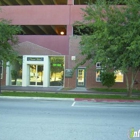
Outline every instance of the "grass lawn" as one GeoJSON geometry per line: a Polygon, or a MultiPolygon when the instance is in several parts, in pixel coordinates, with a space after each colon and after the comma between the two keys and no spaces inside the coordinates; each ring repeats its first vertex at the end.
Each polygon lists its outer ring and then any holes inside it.
{"type": "MultiPolygon", "coordinates": [[[[93,91],[104,92],[116,92],[121,93],[119,92],[127,93],[127,90],[125,89],[115,89],[101,88],[93,88],[89,90],[93,91]]],[[[133,88],[133,93],[140,93],[140,90],[134,89],[133,88]]]]}
{"type": "Polygon", "coordinates": [[[133,100],[131,99],[136,100],[140,100],[140,96],[127,97],[126,95],[116,95],[112,94],[114,95],[98,94],[90,94],[84,93],[86,94],[82,93],[83,94],[77,93],[49,93],[33,92],[2,92],[0,95],[1,96],[11,96],[26,97],[44,97],[48,98],[46,97],[59,98],[87,98],[102,99],[124,99],[133,100]]]}

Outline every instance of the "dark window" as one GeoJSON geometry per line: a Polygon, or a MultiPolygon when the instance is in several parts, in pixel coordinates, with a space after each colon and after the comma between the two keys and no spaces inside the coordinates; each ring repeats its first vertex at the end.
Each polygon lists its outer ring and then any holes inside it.
{"type": "Polygon", "coordinates": [[[67,5],[67,0],[0,0],[0,5],[3,6],[18,5],[67,5]]]}
{"type": "Polygon", "coordinates": [[[74,26],[73,29],[73,34],[76,35],[85,35],[85,34],[89,35],[93,33],[93,29],[92,29],[89,27],[78,26],[74,26]]]}
{"type": "Polygon", "coordinates": [[[21,35],[65,35],[67,34],[66,29],[67,26],[65,25],[21,25],[21,26],[23,30],[23,31],[21,35]]]}

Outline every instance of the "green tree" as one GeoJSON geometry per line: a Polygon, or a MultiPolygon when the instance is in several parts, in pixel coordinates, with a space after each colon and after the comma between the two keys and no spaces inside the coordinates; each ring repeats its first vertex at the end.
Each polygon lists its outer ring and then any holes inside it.
{"type": "Polygon", "coordinates": [[[3,19],[0,19],[0,60],[3,60],[5,62],[9,61],[12,62],[17,59],[17,55],[18,56],[16,51],[14,50],[13,46],[18,42],[18,38],[17,36],[22,30],[20,26],[12,25],[11,26],[11,22],[3,19]]]}
{"type": "Polygon", "coordinates": [[[86,8],[81,10],[84,12],[83,21],[81,22],[77,22],[74,24],[79,25],[79,28],[86,28],[90,29],[90,34],[82,34],[80,45],[81,54],[86,58],[80,63],[84,63],[88,60],[92,60],[90,64],[94,64],[97,62],[101,62],[103,70],[104,69],[121,70],[125,75],[127,84],[128,96],[131,96],[133,87],[134,86],[134,82],[138,73],[140,69],[140,1],[138,0],[124,0],[125,5],[121,5],[121,6],[114,2],[114,3],[107,2],[104,0],[97,0],[95,5],[90,3],[86,8]]]}

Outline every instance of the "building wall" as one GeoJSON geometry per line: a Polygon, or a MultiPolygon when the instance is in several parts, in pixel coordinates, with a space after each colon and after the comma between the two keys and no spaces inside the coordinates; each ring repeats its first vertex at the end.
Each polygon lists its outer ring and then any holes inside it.
{"type": "MultiPolygon", "coordinates": [[[[70,38],[69,45],[69,49],[68,66],[69,70],[70,68],[74,68],[77,64],[79,61],[80,63],[83,58],[84,60],[84,57],[80,55],[79,44],[81,37],[77,36],[71,36],[70,38]],[[76,61],[71,60],[71,56],[76,56],[76,61]]],[[[91,67],[87,69],[86,74],[86,87],[89,88],[106,88],[102,86],[101,82],[96,82],[96,66],[91,66],[91,67]]],[[[73,88],[76,87],[76,69],[73,76],[73,78],[70,78],[66,79],[66,85],[64,86],[69,87],[73,88]],[[69,86],[69,83],[73,83],[71,84],[69,86]]],[[[126,79],[124,74],[124,78],[123,82],[116,82],[113,87],[114,88],[126,88],[126,79]]],[[[136,84],[134,84],[134,89],[140,89],[140,72],[138,72],[136,80],[139,82],[136,84]]],[[[87,62],[86,64],[79,66],[82,67],[87,67],[90,62],[87,62]]],[[[129,82],[131,79],[131,77],[129,77],[129,82]]],[[[131,76],[131,73],[129,73],[129,76],[131,76]]]]}
{"type": "Polygon", "coordinates": [[[69,22],[69,10],[70,6],[68,5],[36,5],[30,5],[26,6],[3,6],[2,9],[2,13],[0,13],[1,16],[6,19],[12,20],[12,24],[23,25],[64,25],[62,24],[67,25],[69,22]]]}
{"type": "MultiPolygon", "coordinates": [[[[68,0],[68,5],[42,5],[14,6],[2,6],[1,8],[0,17],[8,20],[12,20],[11,24],[16,25],[66,25],[67,27],[67,34],[63,36],[59,35],[19,35],[19,45],[20,43],[29,42],[35,44],[46,49],[50,50],[45,52],[44,50],[40,51],[38,50],[39,48],[33,51],[27,50],[30,48],[25,47],[21,47],[18,52],[22,55],[29,55],[28,53],[30,52],[30,55],[45,55],[51,54],[61,55],[65,55],[65,68],[67,69],[71,69],[76,66],[76,65],[79,61],[83,59],[83,56],[80,55],[78,46],[79,46],[80,37],[76,36],[73,36],[73,30],[72,26],[75,21],[83,20],[82,19],[82,12],[81,8],[85,8],[87,6],[83,5],[73,5],[73,0],[68,0]],[[71,60],[72,55],[76,57],[76,61],[71,60]]],[[[96,70],[95,66],[94,66],[87,70],[86,77],[86,85],[84,85],[88,88],[98,87],[102,87],[102,86],[100,82],[96,82],[95,78],[96,76],[96,70]]],[[[65,87],[71,88],[75,88],[76,86],[76,70],[72,78],[65,78],[65,87]]],[[[126,87],[125,82],[125,78],[123,83],[115,83],[114,88],[124,88],[126,87]]],[[[139,88],[140,90],[140,84],[136,85],[135,84],[135,88],[139,88]]],[[[139,73],[137,78],[140,83],[140,73],[139,73]]],[[[5,82],[5,75],[1,83],[4,84],[5,82]]],[[[81,66],[82,67],[86,67],[88,63],[88,61],[85,65],[81,66]]]]}
{"type": "Polygon", "coordinates": [[[82,13],[81,8],[83,8],[86,6],[72,5],[34,5],[30,5],[26,6],[1,6],[2,12],[0,12],[0,17],[8,20],[12,20],[12,24],[17,25],[72,25],[74,22],[82,19],[82,13]]]}

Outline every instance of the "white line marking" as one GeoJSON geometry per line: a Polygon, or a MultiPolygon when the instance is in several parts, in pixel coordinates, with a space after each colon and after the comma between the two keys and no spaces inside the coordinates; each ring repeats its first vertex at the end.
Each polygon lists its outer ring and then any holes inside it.
{"type": "Polygon", "coordinates": [[[87,106],[77,105],[73,107],[82,108],[87,108],[91,107],[94,108],[94,106],[87,106]]]}
{"type": "Polygon", "coordinates": [[[111,109],[111,108],[121,108],[121,109],[124,109],[124,108],[134,108],[135,107],[135,109],[139,109],[140,106],[138,105],[138,106],[137,105],[131,105],[131,106],[124,106],[123,105],[121,106],[121,105],[116,105],[116,106],[109,106],[107,105],[107,106],[98,106],[102,104],[94,104],[94,105],[76,105],[74,103],[76,103],[75,101],[72,105],[73,105],[73,107],[77,107],[79,108],[82,107],[82,108],[97,108],[97,105],[99,108],[110,108],[111,109]],[[73,104],[74,104],[74,105],[73,104]]]}
{"type": "Polygon", "coordinates": [[[74,106],[76,102],[72,102],[74,103],[71,105],[73,107],[74,106]]]}

